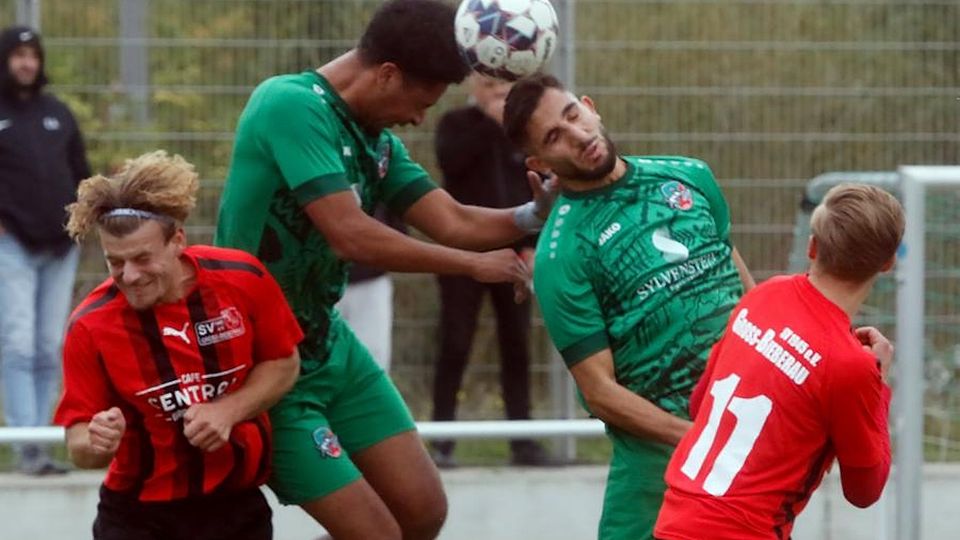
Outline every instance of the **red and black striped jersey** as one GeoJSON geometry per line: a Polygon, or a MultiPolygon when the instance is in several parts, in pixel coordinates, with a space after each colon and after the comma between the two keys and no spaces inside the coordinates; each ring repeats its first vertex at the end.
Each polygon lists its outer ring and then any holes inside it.
{"type": "Polygon", "coordinates": [[[147,310],[134,311],[110,277],[95,289],[73,312],[64,345],[64,394],[55,415],[55,422],[66,427],[91,420],[93,415],[117,405],[123,411],[127,427],[104,482],[107,488],[132,494],[144,501],[165,501],[261,485],[269,474],[270,426],[266,412],[234,426],[228,444],[213,452],[205,452],[191,445],[183,433],[183,415],[192,404],[209,401],[240,388],[256,363],[291,356],[303,335],[277,283],[258,260],[242,251],[204,246],[190,246],[183,255],[196,269],[196,284],[186,297],[175,303],[158,304],[147,310]]]}

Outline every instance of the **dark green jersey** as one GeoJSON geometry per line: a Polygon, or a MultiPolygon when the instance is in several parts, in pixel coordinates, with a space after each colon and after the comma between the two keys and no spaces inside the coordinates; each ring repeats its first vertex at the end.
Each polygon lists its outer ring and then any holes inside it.
{"type": "Polygon", "coordinates": [[[539,238],[535,268],[535,288],[549,333],[569,367],[608,346],[612,351],[618,382],[670,412],[686,417],[689,394],[704,368],[709,350],[722,333],[731,310],[743,291],[731,254],[729,210],[710,169],[702,161],[681,157],[626,157],[627,173],[613,184],[585,192],[562,192],[539,238]]]}
{"type": "Polygon", "coordinates": [[[279,76],[266,80],[254,91],[239,120],[233,156],[220,206],[215,244],[243,249],[259,257],[282,287],[306,336],[300,347],[304,371],[327,359],[333,308],[345,287],[348,265],[337,257],[303,210],[307,203],[337,191],[353,190],[361,207],[370,215],[381,200],[398,215],[436,186],[421,166],[411,160],[402,142],[387,130],[370,135],[356,123],[347,106],[322,76],[313,71],[300,74],[279,76]]]}

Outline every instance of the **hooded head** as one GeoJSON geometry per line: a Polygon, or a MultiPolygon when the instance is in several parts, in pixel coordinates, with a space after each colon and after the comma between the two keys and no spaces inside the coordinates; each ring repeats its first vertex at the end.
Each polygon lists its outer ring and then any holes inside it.
{"type": "Polygon", "coordinates": [[[44,53],[39,34],[33,29],[23,26],[7,27],[0,35],[0,86],[0,92],[6,97],[14,97],[26,92],[32,95],[38,94],[48,81],[44,71],[44,53]],[[31,48],[38,62],[34,63],[23,55],[30,55],[31,48]],[[25,85],[24,80],[33,79],[25,85]]]}

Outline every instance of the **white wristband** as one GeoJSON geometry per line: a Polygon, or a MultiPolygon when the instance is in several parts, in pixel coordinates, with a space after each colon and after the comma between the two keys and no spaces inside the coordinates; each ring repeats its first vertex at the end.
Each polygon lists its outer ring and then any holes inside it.
{"type": "Polygon", "coordinates": [[[534,201],[530,201],[517,207],[514,212],[514,221],[518,228],[529,233],[535,233],[540,231],[545,221],[539,217],[536,212],[536,205],[534,201]]]}

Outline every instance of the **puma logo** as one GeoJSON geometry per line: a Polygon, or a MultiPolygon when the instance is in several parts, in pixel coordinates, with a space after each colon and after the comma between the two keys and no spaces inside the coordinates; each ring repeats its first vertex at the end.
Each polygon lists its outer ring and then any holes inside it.
{"type": "Polygon", "coordinates": [[[189,322],[185,322],[182,329],[180,330],[166,326],[163,327],[162,332],[164,337],[171,336],[178,337],[184,341],[188,346],[191,342],[187,333],[189,322]]]}

